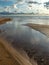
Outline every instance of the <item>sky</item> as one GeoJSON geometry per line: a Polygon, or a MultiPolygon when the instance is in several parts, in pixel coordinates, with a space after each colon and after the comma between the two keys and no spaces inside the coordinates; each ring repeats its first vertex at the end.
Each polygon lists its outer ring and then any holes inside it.
{"type": "Polygon", "coordinates": [[[13,12],[22,13],[33,13],[31,12],[37,13],[39,13],[42,14],[40,13],[49,14],[49,8],[48,10],[45,6],[44,8],[44,3],[47,2],[49,2],[49,0],[0,0],[0,12],[4,11],[8,11],[9,9],[9,12],[13,12]],[[5,9],[5,7],[6,7],[6,8],[5,9]]]}
{"type": "Polygon", "coordinates": [[[48,2],[49,0],[33,0],[35,1],[42,2],[40,3],[48,2]]]}

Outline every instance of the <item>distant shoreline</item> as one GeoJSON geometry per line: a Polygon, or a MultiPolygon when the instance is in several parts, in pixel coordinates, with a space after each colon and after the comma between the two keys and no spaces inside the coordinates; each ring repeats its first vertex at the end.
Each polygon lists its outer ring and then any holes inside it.
{"type": "Polygon", "coordinates": [[[0,15],[1,16],[49,16],[49,15],[38,15],[26,14],[20,14],[12,15],[14,14],[8,15],[9,14],[5,15],[0,15]]]}

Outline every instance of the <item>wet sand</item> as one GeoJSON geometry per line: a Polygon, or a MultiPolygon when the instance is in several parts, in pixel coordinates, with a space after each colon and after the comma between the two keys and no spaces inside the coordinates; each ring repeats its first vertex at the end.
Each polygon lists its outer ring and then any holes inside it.
{"type": "Polygon", "coordinates": [[[12,46],[7,43],[9,42],[6,42],[3,38],[1,39],[0,37],[0,58],[1,56],[0,60],[2,61],[0,64],[2,65],[6,64],[4,65],[8,64],[6,65],[32,65],[29,60],[28,58],[27,60],[25,53],[24,56],[22,50],[17,51],[19,50],[17,49],[15,50],[12,46]],[[21,51],[22,54],[20,54],[21,51]]]}
{"type": "Polygon", "coordinates": [[[5,48],[0,41],[0,65],[20,65],[13,57],[5,48]]]}
{"type": "MultiPolygon", "coordinates": [[[[2,37],[2,40],[0,36],[0,64],[3,65],[33,65],[29,62],[28,61],[30,60],[25,60],[25,57],[24,60],[22,56],[21,58],[21,55],[14,50],[16,49],[14,49],[10,46],[8,46],[8,42],[5,42],[5,39],[4,41],[2,37]],[[11,50],[11,51],[10,52],[10,50],[11,50]],[[25,63],[24,64],[24,62],[25,62],[25,63]]],[[[0,18],[0,25],[3,24],[5,24],[7,21],[11,21],[11,18],[0,18]]],[[[0,30],[0,34],[1,33],[4,31],[0,30]]],[[[21,52],[20,49],[19,51],[21,52]]],[[[23,53],[22,54],[23,56],[23,53]]]]}
{"type": "Polygon", "coordinates": [[[42,33],[48,37],[49,39],[49,25],[43,24],[45,25],[41,24],[37,24],[29,23],[28,24],[24,24],[24,25],[36,30],[37,31],[41,32],[42,33]]]}
{"type": "Polygon", "coordinates": [[[0,18],[0,25],[6,23],[7,21],[11,21],[13,19],[9,18],[0,18]]]}

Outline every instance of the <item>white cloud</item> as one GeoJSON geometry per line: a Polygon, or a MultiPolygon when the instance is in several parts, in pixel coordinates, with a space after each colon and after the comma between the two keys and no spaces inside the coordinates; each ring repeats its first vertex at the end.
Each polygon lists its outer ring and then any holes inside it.
{"type": "Polygon", "coordinates": [[[49,9],[45,8],[43,5],[39,5],[38,10],[39,14],[49,14],[49,9]]]}
{"type": "Polygon", "coordinates": [[[48,2],[49,0],[32,0],[34,1],[41,2],[41,3],[48,2]]]}
{"type": "MultiPolygon", "coordinates": [[[[36,15],[36,13],[43,14],[49,14],[49,9],[47,10],[44,6],[43,4],[38,5],[40,4],[33,4],[35,3],[29,4],[27,3],[26,0],[15,0],[17,2],[11,6],[5,7],[7,8],[3,10],[3,9],[0,8],[0,11],[4,10],[2,11],[4,11],[5,10],[10,12],[23,13],[30,13],[34,12],[36,15]]],[[[31,0],[27,0],[28,1],[33,1],[31,0]]],[[[41,1],[45,2],[44,1],[44,0],[41,0],[41,1]]],[[[38,0],[39,2],[40,0],[38,0]]],[[[35,1],[37,0],[34,0],[35,1]]],[[[46,0],[46,1],[47,1],[48,0],[46,0]]]]}
{"type": "Polygon", "coordinates": [[[21,4],[25,2],[25,0],[15,0],[16,3],[19,4],[17,3],[21,4]]]}

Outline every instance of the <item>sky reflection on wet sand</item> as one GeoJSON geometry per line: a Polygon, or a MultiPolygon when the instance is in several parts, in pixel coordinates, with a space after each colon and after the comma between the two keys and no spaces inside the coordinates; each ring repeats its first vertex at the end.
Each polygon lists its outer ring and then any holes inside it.
{"type": "MultiPolygon", "coordinates": [[[[42,56],[42,55],[44,56],[45,55],[46,57],[49,56],[48,54],[49,54],[49,43],[46,36],[41,33],[35,30],[30,28],[26,26],[24,26],[22,25],[23,21],[19,22],[17,21],[17,19],[13,19],[13,21],[10,22],[7,22],[7,23],[0,25],[0,30],[2,30],[2,32],[0,33],[0,37],[4,37],[8,42],[10,42],[15,49],[17,46],[18,48],[23,48],[26,51],[29,50],[30,53],[32,53],[32,55],[31,56],[35,56],[36,57],[36,56],[42,56]],[[34,51],[34,52],[31,52],[31,50],[34,51]],[[13,21],[15,21],[13,22],[13,21]],[[35,52],[35,53],[34,52],[35,52]],[[33,53],[34,53],[34,54],[33,53]],[[46,55],[45,54],[46,54],[46,55]]],[[[28,54],[30,56],[29,54],[28,54]]]]}

